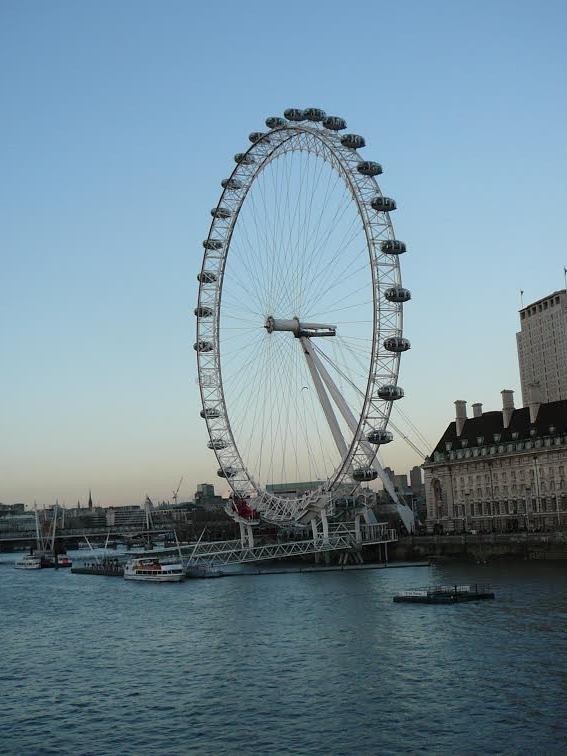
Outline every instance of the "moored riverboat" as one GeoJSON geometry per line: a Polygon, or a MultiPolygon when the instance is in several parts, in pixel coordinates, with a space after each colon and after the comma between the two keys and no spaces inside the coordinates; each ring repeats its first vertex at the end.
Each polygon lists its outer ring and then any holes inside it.
{"type": "Polygon", "coordinates": [[[176,582],[181,581],[185,576],[184,569],[181,562],[163,563],[155,558],[135,558],[127,562],[124,568],[124,578],[128,580],[135,580],[153,582],[176,582]]]}
{"type": "Polygon", "coordinates": [[[440,585],[421,589],[404,591],[393,597],[393,601],[397,603],[438,604],[452,604],[491,599],[495,599],[495,594],[491,591],[489,586],[477,584],[467,585],[456,585],[440,585]]]}
{"type": "Polygon", "coordinates": [[[118,559],[114,558],[105,557],[91,562],[79,563],[71,567],[71,573],[76,574],[83,574],[116,577],[123,577],[124,573],[124,566],[118,559]]]}
{"type": "Polygon", "coordinates": [[[38,569],[42,569],[41,560],[39,557],[29,554],[18,561],[14,565],[16,569],[23,569],[27,570],[38,569]]]}

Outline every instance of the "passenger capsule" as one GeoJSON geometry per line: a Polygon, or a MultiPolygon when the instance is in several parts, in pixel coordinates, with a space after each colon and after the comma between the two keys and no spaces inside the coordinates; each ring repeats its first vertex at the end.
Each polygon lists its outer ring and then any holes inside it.
{"type": "Polygon", "coordinates": [[[205,318],[213,316],[213,309],[205,306],[195,307],[194,313],[196,317],[205,318]]]}
{"type": "Polygon", "coordinates": [[[342,118],[334,116],[327,116],[323,121],[323,126],[327,129],[335,131],[344,130],[347,126],[346,121],[342,118]]]}
{"type": "Polygon", "coordinates": [[[200,411],[201,418],[206,419],[212,419],[220,417],[220,411],[215,408],[209,408],[209,407],[200,411]]]}
{"type": "Polygon", "coordinates": [[[253,143],[256,143],[261,140],[264,139],[264,141],[269,142],[269,137],[263,132],[253,132],[249,134],[249,141],[253,143]]]}
{"type": "Polygon", "coordinates": [[[286,126],[287,124],[285,119],[280,117],[268,117],[265,121],[266,126],[271,129],[280,128],[286,126]]]}
{"type": "Polygon", "coordinates": [[[384,296],[387,301],[401,303],[409,301],[411,298],[411,293],[408,289],[401,287],[395,286],[388,289],[384,292],[384,296]]]}
{"type": "Polygon", "coordinates": [[[357,171],[361,174],[367,176],[374,176],[381,175],[383,171],[382,167],[379,163],[372,161],[363,161],[357,164],[357,171]]]}
{"type": "Polygon", "coordinates": [[[197,275],[197,279],[200,283],[209,284],[214,283],[218,280],[216,274],[210,271],[204,271],[197,275]]]}
{"type": "Polygon", "coordinates": [[[352,476],[355,481],[360,482],[369,482],[374,480],[379,476],[376,470],[370,467],[362,467],[354,469],[352,476]]]}
{"type": "Polygon", "coordinates": [[[288,121],[299,122],[305,120],[305,114],[302,109],[294,108],[289,108],[284,111],[284,116],[288,121]]]}
{"type": "Polygon", "coordinates": [[[227,208],[222,207],[212,208],[210,212],[212,216],[216,219],[227,219],[231,217],[232,211],[227,208]]]}
{"type": "Polygon", "coordinates": [[[234,158],[235,162],[242,165],[247,165],[254,164],[256,161],[254,157],[248,153],[235,153],[234,158]]]}
{"type": "Polygon", "coordinates": [[[386,350],[397,353],[403,352],[409,350],[411,345],[408,339],[401,337],[391,337],[384,340],[383,345],[386,350]]]}
{"type": "Polygon", "coordinates": [[[391,212],[397,209],[396,201],[388,197],[378,196],[373,198],[371,202],[371,207],[375,210],[379,212],[391,212]]]}
{"type": "Polygon", "coordinates": [[[375,429],[368,433],[367,438],[366,436],[368,442],[375,445],[379,445],[389,443],[393,441],[393,435],[389,431],[380,429],[375,429]]]}
{"type": "Polygon", "coordinates": [[[323,121],[326,117],[326,113],[322,110],[318,108],[312,108],[314,107],[305,109],[304,113],[304,117],[308,120],[312,122],[319,122],[323,121]]]}
{"type": "Polygon", "coordinates": [[[345,147],[353,149],[357,149],[361,148],[365,146],[365,140],[362,136],[355,134],[346,134],[341,137],[341,144],[345,147]]]}
{"type": "Polygon", "coordinates": [[[230,466],[224,469],[220,467],[217,471],[217,476],[223,478],[229,479],[234,477],[239,471],[235,468],[230,466]]]}
{"type": "Polygon", "coordinates": [[[222,249],[223,245],[223,241],[218,239],[210,238],[203,241],[203,247],[208,250],[217,250],[222,249]]]}
{"type": "Polygon", "coordinates": [[[221,186],[228,190],[238,190],[242,188],[243,184],[238,180],[233,178],[229,178],[221,181],[221,186]]]}
{"type": "Polygon", "coordinates": [[[404,242],[397,240],[386,240],[380,243],[382,253],[387,254],[394,255],[398,255],[402,254],[406,252],[406,245],[404,242]]]}
{"type": "Polygon", "coordinates": [[[213,346],[212,342],[201,340],[203,341],[196,342],[193,346],[194,350],[203,353],[209,352],[213,351],[213,346]]]}
{"type": "Polygon", "coordinates": [[[404,394],[404,390],[400,387],[395,385],[385,385],[380,387],[377,392],[379,398],[385,400],[390,401],[394,401],[403,398],[404,394]]]}
{"type": "Polygon", "coordinates": [[[212,438],[207,445],[209,449],[218,450],[225,449],[229,444],[221,438],[212,438]]]}

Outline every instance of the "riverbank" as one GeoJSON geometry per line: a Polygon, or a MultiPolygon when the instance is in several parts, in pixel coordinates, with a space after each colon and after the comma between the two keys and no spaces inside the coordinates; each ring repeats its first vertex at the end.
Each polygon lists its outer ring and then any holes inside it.
{"type": "Polygon", "coordinates": [[[420,535],[402,538],[396,543],[390,545],[390,558],[394,560],[408,560],[450,559],[483,563],[501,559],[567,561],[567,533],[505,533],[474,534],[468,533],[445,535],[420,535]]]}

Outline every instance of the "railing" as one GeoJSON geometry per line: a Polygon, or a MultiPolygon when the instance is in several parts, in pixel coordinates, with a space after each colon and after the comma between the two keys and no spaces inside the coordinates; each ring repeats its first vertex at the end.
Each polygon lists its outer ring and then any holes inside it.
{"type": "MultiPolygon", "coordinates": [[[[354,549],[362,545],[389,543],[397,540],[397,532],[383,524],[360,526],[360,541],[355,526],[340,524],[330,528],[327,539],[320,532],[317,538],[298,541],[290,541],[261,545],[252,547],[243,545],[240,540],[222,541],[184,545],[180,547],[182,557],[193,564],[206,563],[211,566],[217,566],[286,558],[313,553],[321,553],[354,549]]],[[[151,552],[156,556],[167,556],[178,552],[177,547],[151,552]]],[[[131,553],[128,558],[136,557],[135,553],[131,553]]]]}

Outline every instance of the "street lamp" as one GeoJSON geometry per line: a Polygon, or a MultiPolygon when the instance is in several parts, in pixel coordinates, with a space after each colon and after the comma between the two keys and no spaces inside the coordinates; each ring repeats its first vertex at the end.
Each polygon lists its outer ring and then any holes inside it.
{"type": "Polygon", "coordinates": [[[526,530],[528,533],[530,529],[529,524],[528,496],[531,498],[531,486],[527,485],[525,488],[526,493],[525,494],[525,522],[526,530]]]}
{"type": "Polygon", "coordinates": [[[464,529],[466,533],[468,530],[468,513],[470,505],[470,491],[464,493],[465,500],[464,507],[464,529]]]}

